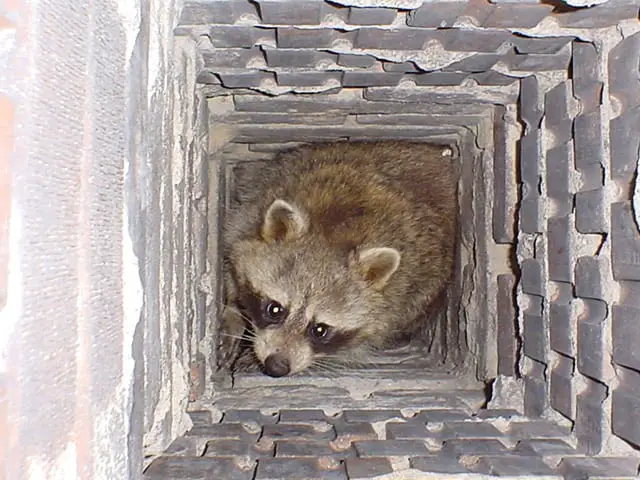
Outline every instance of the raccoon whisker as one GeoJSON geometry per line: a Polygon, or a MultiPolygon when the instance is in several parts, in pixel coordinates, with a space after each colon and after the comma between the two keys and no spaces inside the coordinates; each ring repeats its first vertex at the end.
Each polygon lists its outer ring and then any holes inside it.
{"type": "Polygon", "coordinates": [[[223,336],[240,340],[253,341],[255,338],[255,336],[241,335],[236,335],[230,334],[223,332],[218,333],[223,336]]]}

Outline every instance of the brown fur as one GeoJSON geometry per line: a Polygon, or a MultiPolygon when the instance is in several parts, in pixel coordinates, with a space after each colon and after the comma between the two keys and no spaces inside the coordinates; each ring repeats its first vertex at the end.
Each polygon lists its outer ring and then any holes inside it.
{"type": "Polygon", "coordinates": [[[288,359],[292,373],[305,369],[319,357],[338,355],[345,359],[361,357],[366,350],[386,347],[397,337],[413,331],[451,277],[458,216],[455,183],[451,158],[443,156],[446,147],[402,142],[358,142],[314,145],[287,152],[252,172],[237,191],[239,205],[230,212],[224,229],[227,308],[225,314],[226,328],[236,334],[241,330],[238,309],[254,324],[254,351],[260,363],[275,353],[288,359]],[[275,300],[287,308],[288,315],[281,325],[260,325],[260,313],[268,300],[275,300]],[[310,340],[309,325],[313,322],[331,325],[331,335],[321,345],[310,340]]]}

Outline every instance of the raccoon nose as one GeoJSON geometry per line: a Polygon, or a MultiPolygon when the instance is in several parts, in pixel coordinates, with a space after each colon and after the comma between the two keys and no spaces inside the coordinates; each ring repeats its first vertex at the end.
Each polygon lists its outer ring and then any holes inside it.
{"type": "Polygon", "coordinates": [[[281,377],[287,375],[290,371],[290,367],[289,362],[287,358],[281,355],[277,354],[272,354],[267,357],[264,363],[264,370],[267,375],[274,377],[281,377]]]}

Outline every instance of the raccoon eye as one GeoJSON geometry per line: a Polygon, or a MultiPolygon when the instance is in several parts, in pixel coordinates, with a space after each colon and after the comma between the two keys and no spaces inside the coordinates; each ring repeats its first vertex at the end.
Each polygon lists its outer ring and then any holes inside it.
{"type": "Polygon", "coordinates": [[[329,325],[321,323],[311,324],[309,331],[309,334],[314,338],[320,340],[326,338],[331,328],[329,325]]]}
{"type": "Polygon", "coordinates": [[[266,306],[265,311],[269,319],[277,321],[281,320],[287,315],[287,311],[282,305],[275,301],[269,301],[266,306]]]}

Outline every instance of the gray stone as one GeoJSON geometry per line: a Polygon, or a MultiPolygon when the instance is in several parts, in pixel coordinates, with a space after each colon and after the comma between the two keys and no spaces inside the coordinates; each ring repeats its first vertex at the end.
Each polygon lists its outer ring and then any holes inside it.
{"type": "Polygon", "coordinates": [[[365,87],[388,86],[394,86],[398,85],[403,76],[403,73],[396,73],[373,71],[361,71],[343,71],[342,83],[344,87],[365,87]]]}
{"type": "MultiPolygon", "coordinates": [[[[325,480],[347,480],[346,472],[343,465],[337,463],[334,468],[322,468],[322,463],[320,459],[305,458],[276,458],[272,459],[262,459],[258,461],[258,466],[256,472],[255,480],[282,480],[286,479],[325,480]]],[[[326,462],[333,466],[332,462],[326,462]]]]}
{"type": "Polygon", "coordinates": [[[483,408],[476,413],[475,417],[486,420],[505,419],[510,419],[521,416],[520,412],[517,410],[509,408],[483,408]]]}
{"type": "Polygon", "coordinates": [[[224,1],[186,1],[181,13],[179,21],[179,25],[198,25],[221,24],[232,24],[242,15],[252,13],[257,13],[254,5],[246,0],[226,0],[224,1]]]}
{"type": "Polygon", "coordinates": [[[517,81],[518,81],[518,77],[511,76],[500,73],[492,70],[488,70],[488,71],[476,73],[470,76],[475,81],[480,85],[509,85],[517,81]]]}
{"type": "Polygon", "coordinates": [[[331,428],[324,431],[316,430],[312,425],[296,424],[291,424],[277,423],[279,424],[265,425],[263,428],[262,438],[266,440],[272,440],[276,441],[285,440],[325,440],[329,441],[334,439],[336,435],[334,430],[331,428]]]}
{"type": "Polygon", "coordinates": [[[153,461],[149,468],[145,471],[144,478],[150,480],[206,480],[215,479],[244,480],[253,480],[255,466],[245,470],[239,469],[233,460],[226,458],[218,459],[214,458],[192,457],[159,457],[153,461]]]}
{"type": "Polygon", "coordinates": [[[493,5],[491,9],[487,9],[488,13],[487,17],[479,24],[486,28],[533,28],[552,12],[554,6],[550,5],[519,3],[511,3],[505,4],[493,5]]]}
{"type": "Polygon", "coordinates": [[[578,323],[578,353],[577,357],[578,363],[578,370],[585,375],[604,382],[605,378],[604,366],[608,352],[605,344],[606,338],[606,329],[604,322],[608,312],[607,304],[601,300],[584,300],[585,312],[578,323]]]}
{"type": "Polygon", "coordinates": [[[385,425],[386,431],[386,438],[394,440],[409,439],[423,439],[433,435],[427,430],[425,425],[420,423],[408,423],[390,422],[385,425]]]}
{"type": "Polygon", "coordinates": [[[568,215],[573,210],[573,195],[571,191],[570,180],[570,172],[573,168],[571,155],[573,151],[573,142],[570,141],[547,151],[546,158],[546,183],[548,196],[552,198],[556,206],[556,215],[561,216],[568,215]]]}
{"type": "Polygon", "coordinates": [[[410,29],[406,28],[400,29],[385,29],[370,27],[359,28],[354,41],[354,47],[360,49],[375,49],[398,50],[422,50],[425,43],[435,35],[432,31],[424,29],[410,29]]]}
{"type": "Polygon", "coordinates": [[[575,427],[575,432],[578,442],[578,447],[588,455],[595,455],[600,451],[603,434],[603,427],[602,418],[604,411],[602,408],[602,403],[607,396],[607,387],[600,383],[585,377],[583,378],[587,383],[587,388],[577,396],[577,405],[575,427]]]}
{"type": "Polygon", "coordinates": [[[502,55],[496,54],[487,54],[479,53],[481,54],[471,55],[459,61],[453,63],[444,68],[443,71],[453,71],[469,73],[484,72],[491,69],[496,63],[502,59],[502,55]]]}
{"type": "Polygon", "coordinates": [[[606,259],[601,257],[585,256],[577,259],[575,269],[575,287],[577,297],[604,300],[604,288],[602,283],[605,272],[608,267],[608,263],[606,259]]]}
{"type": "Polygon", "coordinates": [[[633,478],[637,478],[639,462],[638,458],[618,457],[581,458],[579,457],[570,457],[562,459],[557,468],[558,472],[564,475],[565,479],[570,480],[579,480],[587,478],[620,478],[624,477],[633,478]]]}
{"type": "Polygon", "coordinates": [[[542,262],[543,261],[531,258],[527,258],[521,262],[520,266],[521,270],[521,284],[523,292],[529,294],[540,296],[543,296],[544,292],[543,287],[543,267],[542,262]]]}
{"type": "Polygon", "coordinates": [[[279,415],[279,423],[299,423],[322,422],[328,422],[329,420],[323,410],[315,409],[281,409],[279,415]]]}
{"type": "Polygon", "coordinates": [[[469,439],[488,438],[498,438],[502,436],[502,434],[496,427],[489,423],[478,421],[460,421],[458,422],[446,422],[445,427],[442,433],[443,438],[469,439]]]}
{"type": "Polygon", "coordinates": [[[338,459],[342,459],[355,456],[355,450],[351,448],[340,450],[332,448],[328,442],[308,441],[294,440],[296,441],[280,441],[276,442],[275,456],[278,458],[305,458],[330,457],[338,459]]]}
{"type": "Polygon", "coordinates": [[[407,25],[414,27],[443,28],[451,27],[460,15],[464,12],[467,7],[467,2],[463,1],[449,1],[447,2],[432,2],[423,4],[421,7],[410,11],[407,15],[407,25]]]}
{"type": "Polygon", "coordinates": [[[512,243],[515,236],[513,213],[507,205],[508,190],[512,179],[507,177],[506,141],[506,135],[504,121],[505,107],[495,107],[493,119],[494,119],[494,153],[493,168],[494,180],[493,178],[494,191],[493,195],[494,199],[492,223],[492,231],[494,240],[498,243],[512,243]]]}
{"type": "Polygon", "coordinates": [[[410,464],[411,468],[421,471],[431,473],[451,474],[470,473],[469,469],[463,465],[454,457],[443,455],[433,455],[431,456],[418,456],[410,458],[410,464]]]}
{"type": "MultiPolygon", "coordinates": [[[[574,120],[574,136],[575,166],[577,170],[584,171],[588,170],[594,165],[600,165],[604,157],[604,143],[601,130],[602,126],[602,116],[600,110],[595,111],[577,116],[574,120]]],[[[599,185],[602,185],[602,178],[599,185]]]]}
{"type": "Polygon", "coordinates": [[[552,349],[567,356],[571,356],[575,354],[573,345],[573,341],[576,335],[571,318],[571,302],[559,302],[555,301],[550,303],[549,309],[550,337],[550,345],[552,349]]]}
{"type": "Polygon", "coordinates": [[[453,454],[457,457],[463,455],[497,455],[507,452],[508,450],[503,443],[496,439],[454,439],[450,440],[447,440],[443,443],[442,454],[453,454]]]}
{"type": "Polygon", "coordinates": [[[428,455],[429,452],[423,440],[373,440],[369,441],[355,442],[355,447],[360,457],[373,457],[396,456],[417,456],[428,455]]]}
{"type": "Polygon", "coordinates": [[[572,139],[572,120],[569,116],[568,107],[568,91],[567,82],[562,82],[550,90],[545,96],[545,123],[547,130],[551,132],[555,139],[556,145],[568,142],[572,139]]]}
{"type": "Polygon", "coordinates": [[[273,424],[278,421],[278,414],[272,415],[267,415],[263,414],[258,410],[253,410],[231,409],[226,411],[225,411],[222,419],[222,423],[235,423],[252,422],[260,425],[273,424]]]}
{"type": "Polygon", "coordinates": [[[348,458],[345,460],[346,470],[349,480],[362,479],[369,479],[377,476],[389,474],[393,472],[392,466],[388,458],[371,458],[348,458]]]}
{"type": "Polygon", "coordinates": [[[640,409],[640,378],[637,372],[631,371],[625,372],[623,382],[612,392],[612,427],[613,433],[636,447],[640,447],[640,422],[637,415],[633,414],[640,409]]]}
{"type": "Polygon", "coordinates": [[[273,42],[275,39],[275,29],[259,29],[252,26],[244,25],[214,25],[209,30],[209,39],[213,48],[249,48],[254,46],[259,43],[266,42],[273,42]]]}
{"type": "Polygon", "coordinates": [[[581,233],[587,234],[592,233],[608,233],[608,228],[605,209],[604,192],[603,187],[592,190],[577,192],[575,198],[575,212],[576,230],[581,233]]]}
{"type": "MultiPolygon", "coordinates": [[[[509,41],[511,37],[511,33],[501,30],[482,30],[460,29],[444,29],[439,31],[440,36],[439,39],[446,49],[452,51],[458,51],[482,53],[489,53],[497,51],[505,42],[509,41]]],[[[426,4],[428,8],[431,5],[426,4]]]]}
{"type": "Polygon", "coordinates": [[[251,59],[262,57],[262,54],[259,48],[223,48],[219,49],[211,49],[202,51],[202,56],[205,68],[215,71],[221,69],[242,69],[251,59]]]}
{"type": "Polygon", "coordinates": [[[545,456],[571,454],[575,454],[575,449],[570,444],[563,440],[559,439],[550,438],[548,439],[525,439],[518,442],[513,452],[520,455],[545,456]]]}
{"type": "Polygon", "coordinates": [[[423,424],[444,422],[464,420],[470,418],[470,414],[464,410],[453,408],[449,409],[434,409],[422,410],[408,421],[410,422],[423,423],[423,424]]]}
{"type": "Polygon", "coordinates": [[[371,409],[373,410],[344,410],[342,417],[346,422],[362,423],[366,422],[373,423],[394,418],[404,418],[399,410],[371,409]]]}
{"type": "Polygon", "coordinates": [[[406,76],[413,80],[418,86],[454,86],[459,85],[469,76],[465,73],[436,71],[438,72],[429,72],[406,76]]]}
{"type": "MultiPolygon", "coordinates": [[[[515,286],[515,279],[514,275],[508,274],[503,274],[497,276],[497,312],[498,330],[497,335],[498,357],[498,374],[507,375],[515,375],[517,367],[517,359],[518,341],[516,333],[516,325],[515,294],[514,290],[515,286]]],[[[490,412],[490,410],[485,410],[478,413],[483,413],[490,412]]]]}
{"type": "Polygon", "coordinates": [[[637,127],[640,123],[640,106],[637,106],[626,111],[626,112],[610,121],[611,178],[618,180],[621,187],[626,188],[631,182],[635,173],[640,147],[640,138],[637,127]]]}
{"type": "Polygon", "coordinates": [[[621,21],[627,19],[638,19],[638,4],[623,4],[615,4],[597,5],[590,8],[582,9],[576,9],[572,11],[563,13],[557,16],[559,23],[563,26],[574,28],[601,28],[615,25],[621,21]]]}
{"type": "Polygon", "coordinates": [[[382,61],[382,67],[385,72],[392,72],[413,73],[420,72],[420,71],[413,62],[406,62],[402,63],[386,61],[382,61]]]}
{"type": "Polygon", "coordinates": [[[640,280],[640,236],[634,218],[630,202],[619,202],[611,205],[612,260],[613,272],[615,280],[640,280]]]}
{"type": "Polygon", "coordinates": [[[530,369],[528,373],[525,377],[525,394],[524,411],[525,415],[532,417],[538,417],[542,415],[547,405],[547,399],[545,369],[546,365],[532,359],[530,369]]]}
{"type": "Polygon", "coordinates": [[[261,19],[263,23],[271,24],[294,25],[319,25],[323,17],[323,13],[324,2],[320,0],[301,0],[296,3],[296,8],[292,8],[290,3],[277,0],[256,0],[261,19]]]}
{"type": "Polygon", "coordinates": [[[520,227],[523,232],[528,233],[537,233],[542,231],[540,204],[541,200],[539,186],[540,179],[539,158],[539,132],[536,128],[520,138],[520,172],[523,185],[523,189],[520,212],[520,227]]]}
{"type": "Polygon", "coordinates": [[[613,359],[617,364],[640,370],[640,350],[638,347],[640,339],[640,330],[638,327],[638,319],[640,319],[640,309],[638,308],[626,305],[613,305],[612,311],[613,351],[613,359]]]}
{"type": "Polygon", "coordinates": [[[301,49],[265,48],[264,51],[267,63],[271,67],[296,68],[314,68],[319,62],[324,61],[335,62],[337,59],[337,54],[333,54],[309,49],[301,49]]]}
{"type": "Polygon", "coordinates": [[[377,60],[373,57],[368,55],[342,54],[341,52],[338,56],[337,64],[341,66],[359,68],[367,68],[371,67],[376,64],[377,60]]]}
{"type": "Polygon", "coordinates": [[[354,25],[388,25],[394,22],[397,15],[397,10],[389,8],[364,8],[350,7],[347,22],[354,25]]]}
{"type": "Polygon", "coordinates": [[[229,458],[240,457],[248,457],[254,460],[260,458],[269,458],[274,456],[274,444],[266,441],[266,445],[258,444],[244,440],[226,439],[220,439],[207,442],[204,454],[207,457],[229,458]]]}
{"type": "Polygon", "coordinates": [[[523,321],[524,327],[524,338],[523,347],[525,355],[540,362],[546,362],[546,338],[547,334],[545,330],[542,316],[536,313],[525,313],[523,321]]]}
{"type": "Polygon", "coordinates": [[[252,88],[259,87],[262,82],[269,79],[274,81],[275,77],[272,72],[268,72],[253,70],[240,69],[235,71],[220,71],[216,74],[220,79],[222,84],[227,88],[252,88]]]}
{"type": "Polygon", "coordinates": [[[530,37],[515,35],[511,36],[511,43],[513,43],[518,54],[553,54],[559,51],[568,43],[572,41],[574,37],[567,36],[557,37],[530,37]]]}
{"type": "Polygon", "coordinates": [[[553,217],[548,220],[548,254],[549,276],[551,280],[570,283],[569,282],[573,281],[572,260],[572,254],[570,216],[553,217]]]}
{"type": "Polygon", "coordinates": [[[211,412],[206,410],[204,411],[193,411],[187,412],[194,426],[205,426],[212,425],[212,421],[211,412]]]}
{"type": "Polygon", "coordinates": [[[552,370],[550,376],[550,406],[569,419],[575,419],[575,393],[571,382],[574,371],[574,360],[568,357],[559,356],[556,364],[552,370]]]}
{"type": "Polygon", "coordinates": [[[526,72],[541,72],[558,70],[565,71],[569,66],[571,59],[571,52],[568,48],[555,54],[517,54],[509,55],[506,62],[512,70],[526,72]]]}
{"type": "Polygon", "coordinates": [[[225,424],[215,424],[207,426],[195,426],[188,431],[185,435],[203,437],[209,439],[244,439],[249,441],[255,441],[258,439],[259,433],[251,433],[239,423],[227,423],[225,424]]]}
{"type": "Polygon", "coordinates": [[[536,475],[554,475],[553,471],[541,458],[529,456],[504,455],[506,456],[492,456],[482,457],[474,467],[474,471],[498,476],[521,475],[531,476],[536,475]]]}
{"type": "Polygon", "coordinates": [[[336,40],[344,38],[349,38],[344,34],[334,29],[322,28],[313,29],[305,28],[303,29],[291,27],[281,27],[277,29],[276,36],[278,48],[291,49],[301,49],[305,48],[314,49],[326,48],[331,47],[336,40]]]}
{"type": "Polygon", "coordinates": [[[600,100],[603,84],[600,78],[598,53],[593,43],[578,41],[574,41],[573,46],[573,54],[572,65],[573,73],[572,80],[574,96],[580,100],[582,113],[597,111],[601,101],[600,100]]]}
{"type": "Polygon", "coordinates": [[[362,422],[343,422],[335,424],[336,435],[335,443],[342,445],[356,441],[373,440],[378,439],[378,435],[370,423],[362,422]]]}
{"type": "Polygon", "coordinates": [[[532,130],[538,130],[543,114],[539,106],[540,96],[540,92],[537,78],[532,75],[520,79],[520,88],[521,94],[519,98],[520,115],[528,127],[527,133],[532,130]]]}
{"type": "Polygon", "coordinates": [[[610,93],[617,98],[621,104],[624,111],[635,106],[640,105],[640,90],[638,86],[637,66],[640,54],[640,32],[629,36],[623,40],[610,51],[609,56],[608,68],[610,93]]]}
{"type": "Polygon", "coordinates": [[[325,85],[332,80],[340,81],[342,74],[341,72],[309,71],[296,71],[295,69],[291,71],[280,71],[276,72],[275,77],[279,85],[283,86],[304,87],[312,87],[325,85]]]}

